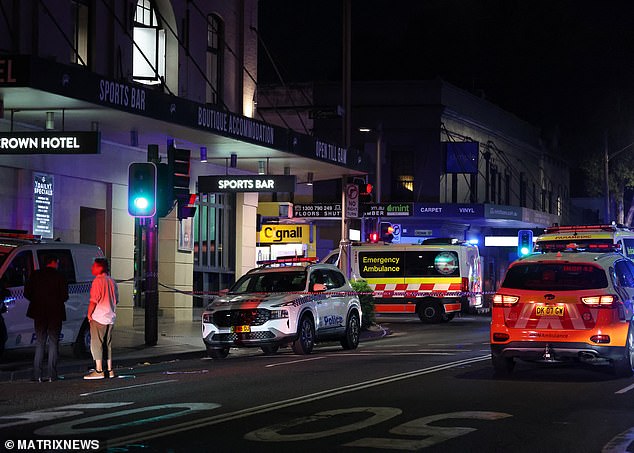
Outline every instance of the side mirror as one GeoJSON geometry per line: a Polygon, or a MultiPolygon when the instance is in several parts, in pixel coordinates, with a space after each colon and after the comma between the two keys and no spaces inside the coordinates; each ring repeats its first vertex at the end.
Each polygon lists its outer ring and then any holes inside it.
{"type": "Polygon", "coordinates": [[[326,286],[324,284],[320,283],[315,283],[313,286],[313,292],[322,292],[326,290],[326,286]]]}

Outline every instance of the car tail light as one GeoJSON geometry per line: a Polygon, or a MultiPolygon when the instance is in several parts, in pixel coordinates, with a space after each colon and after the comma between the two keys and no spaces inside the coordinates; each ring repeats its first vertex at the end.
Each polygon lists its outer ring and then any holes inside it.
{"type": "Polygon", "coordinates": [[[510,335],[505,333],[493,333],[493,340],[497,342],[502,342],[507,341],[510,337],[510,335]]]}
{"type": "Polygon", "coordinates": [[[590,340],[593,342],[599,344],[603,344],[610,343],[610,336],[608,335],[595,335],[590,338],[590,340]]]}
{"type": "Polygon", "coordinates": [[[612,295],[603,295],[599,296],[592,296],[582,297],[581,300],[585,305],[596,307],[612,307],[617,300],[616,296],[612,295]]]}
{"type": "Polygon", "coordinates": [[[462,277],[462,282],[461,289],[463,293],[468,293],[469,291],[469,279],[466,277],[462,277]]]}
{"type": "Polygon", "coordinates": [[[511,306],[515,304],[519,301],[519,297],[517,296],[506,295],[500,294],[495,294],[493,300],[493,305],[511,306]]]}

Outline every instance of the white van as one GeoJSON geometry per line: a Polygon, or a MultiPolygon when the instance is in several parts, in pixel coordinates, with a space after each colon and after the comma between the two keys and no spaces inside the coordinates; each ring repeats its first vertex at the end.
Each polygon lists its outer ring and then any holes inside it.
{"type": "Polygon", "coordinates": [[[58,242],[42,242],[35,236],[29,235],[24,232],[9,232],[0,230],[0,287],[7,289],[10,295],[3,300],[6,310],[2,315],[4,326],[0,324],[0,351],[35,346],[35,334],[32,320],[26,316],[29,301],[24,298],[24,284],[32,272],[44,266],[47,258],[52,255],[59,259],[59,271],[65,275],[69,285],[69,298],[65,305],[67,321],[63,322],[59,345],[72,345],[75,355],[83,356],[89,348],[89,327],[86,317],[89,302],[91,282],[94,278],[91,273],[92,264],[95,258],[104,256],[100,248],[92,245],[69,244],[58,242]]]}
{"type": "MultiPolygon", "coordinates": [[[[474,312],[482,309],[482,279],[480,258],[477,246],[451,238],[426,239],[421,245],[405,244],[364,243],[351,245],[351,280],[366,280],[374,292],[376,313],[417,313],[423,323],[448,322],[458,313],[464,310],[474,312]]],[[[322,262],[333,264],[338,263],[339,250],[334,250],[322,262]]]]}

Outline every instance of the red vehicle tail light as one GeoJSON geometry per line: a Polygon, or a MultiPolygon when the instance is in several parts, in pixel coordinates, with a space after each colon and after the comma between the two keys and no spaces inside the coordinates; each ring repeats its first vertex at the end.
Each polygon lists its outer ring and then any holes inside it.
{"type": "Polygon", "coordinates": [[[590,338],[590,340],[593,342],[599,344],[603,344],[610,343],[610,336],[608,335],[595,335],[590,338]]]}
{"type": "Polygon", "coordinates": [[[468,293],[469,291],[469,279],[466,277],[462,277],[462,292],[464,293],[468,293]]]}
{"type": "Polygon", "coordinates": [[[494,305],[503,306],[511,306],[515,304],[519,301],[519,297],[517,296],[506,295],[500,294],[495,294],[493,299],[493,303],[494,305]]]}
{"type": "Polygon", "coordinates": [[[510,337],[511,336],[505,333],[493,333],[493,340],[498,342],[502,342],[507,341],[510,337]]]}
{"type": "Polygon", "coordinates": [[[585,305],[596,307],[612,307],[617,300],[616,296],[612,295],[604,295],[600,296],[592,296],[582,297],[581,300],[585,305]]]}

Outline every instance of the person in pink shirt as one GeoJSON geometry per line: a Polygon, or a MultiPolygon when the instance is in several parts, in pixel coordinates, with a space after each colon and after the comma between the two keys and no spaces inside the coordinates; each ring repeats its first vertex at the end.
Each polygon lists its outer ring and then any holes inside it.
{"type": "Polygon", "coordinates": [[[92,268],[92,273],[95,277],[91,285],[90,300],[87,317],[90,323],[91,345],[91,351],[95,364],[95,369],[83,377],[88,380],[101,379],[105,377],[114,378],[115,374],[113,370],[111,349],[112,331],[116,315],[116,306],[118,302],[118,290],[116,282],[110,277],[108,262],[106,258],[95,258],[92,268]],[[103,369],[104,357],[107,361],[107,369],[103,369]]]}

